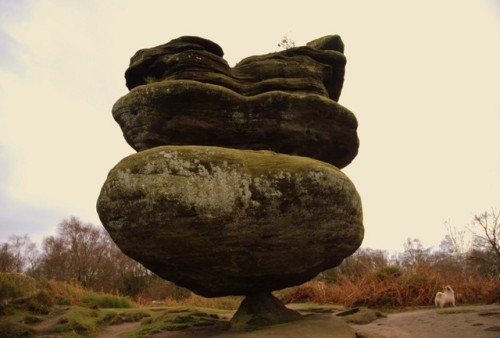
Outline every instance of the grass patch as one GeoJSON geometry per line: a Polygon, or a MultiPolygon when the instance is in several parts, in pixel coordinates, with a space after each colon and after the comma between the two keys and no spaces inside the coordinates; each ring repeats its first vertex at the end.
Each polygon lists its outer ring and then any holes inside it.
{"type": "Polygon", "coordinates": [[[170,307],[171,306],[185,306],[200,308],[204,308],[230,310],[236,310],[239,306],[241,302],[244,298],[243,296],[230,296],[209,298],[203,297],[195,294],[191,294],[190,296],[180,301],[171,299],[166,299],[165,304],[170,307]]]}
{"type": "Polygon", "coordinates": [[[97,334],[99,329],[105,321],[105,316],[101,311],[79,306],[74,306],[65,314],[53,328],[52,331],[56,333],[74,332],[80,335],[84,335],[89,336],[97,334]]]}
{"type": "Polygon", "coordinates": [[[145,318],[152,316],[152,312],[146,310],[142,310],[132,309],[124,311],[121,309],[107,309],[101,311],[105,314],[104,321],[110,325],[115,325],[123,323],[140,321],[145,318]]]}

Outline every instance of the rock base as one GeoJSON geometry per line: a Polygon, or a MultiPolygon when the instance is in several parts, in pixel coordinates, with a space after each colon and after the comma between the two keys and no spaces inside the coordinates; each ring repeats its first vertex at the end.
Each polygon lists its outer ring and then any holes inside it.
{"type": "Polygon", "coordinates": [[[308,337],[321,338],[357,338],[356,331],[341,319],[329,314],[314,314],[312,315],[303,316],[301,320],[271,326],[252,331],[229,331],[217,336],[217,338],[300,338],[308,337]]]}
{"type": "Polygon", "coordinates": [[[258,293],[251,295],[247,295],[240,305],[237,311],[231,321],[231,330],[238,331],[249,331],[278,324],[296,321],[303,319],[302,315],[296,311],[286,308],[284,304],[276,298],[270,293],[258,293]]]}

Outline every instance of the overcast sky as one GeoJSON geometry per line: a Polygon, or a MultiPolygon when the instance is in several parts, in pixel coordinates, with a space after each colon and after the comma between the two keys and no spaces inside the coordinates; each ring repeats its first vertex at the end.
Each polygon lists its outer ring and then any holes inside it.
{"type": "Polygon", "coordinates": [[[29,235],[35,242],[54,234],[58,223],[71,216],[100,226],[95,206],[99,192],[109,170],[120,160],[135,151],[125,142],[118,124],[112,118],[111,107],[118,98],[127,93],[124,76],[130,58],[137,50],[162,44],[183,35],[197,35],[218,43],[224,50],[226,59],[231,66],[245,57],[279,50],[278,43],[284,35],[299,46],[324,35],[339,34],[344,42],[347,62],[344,86],[339,103],[354,112],[359,122],[360,152],[344,171],[356,185],[363,202],[365,226],[364,247],[400,252],[407,237],[419,238],[426,247],[437,247],[445,234],[445,222],[461,227],[470,223],[475,214],[500,206],[500,154],[499,147],[500,103],[500,0],[342,1],[169,1],[0,0],[0,242],[6,241],[9,235],[29,235]]]}

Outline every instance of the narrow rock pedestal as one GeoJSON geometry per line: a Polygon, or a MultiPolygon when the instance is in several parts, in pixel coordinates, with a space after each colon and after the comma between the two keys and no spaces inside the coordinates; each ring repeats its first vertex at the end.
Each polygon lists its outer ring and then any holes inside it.
{"type": "Polygon", "coordinates": [[[238,331],[249,331],[273,325],[295,321],[303,319],[302,315],[296,311],[286,308],[284,304],[270,293],[260,293],[249,295],[245,297],[231,321],[231,329],[238,331]]]}

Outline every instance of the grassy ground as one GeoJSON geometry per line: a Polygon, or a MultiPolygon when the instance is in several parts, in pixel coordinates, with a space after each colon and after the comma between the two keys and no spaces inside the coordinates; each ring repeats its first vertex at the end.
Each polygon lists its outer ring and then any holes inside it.
{"type": "MultiPolygon", "coordinates": [[[[176,330],[192,327],[208,326],[227,323],[227,319],[217,316],[217,313],[227,312],[227,309],[218,310],[214,308],[215,303],[205,303],[211,308],[206,308],[199,306],[180,306],[173,304],[169,306],[157,307],[150,307],[138,306],[128,298],[109,294],[102,294],[85,290],[77,285],[52,281],[38,281],[21,274],[12,273],[0,275],[0,338],[24,338],[46,335],[64,338],[91,337],[98,337],[103,330],[129,323],[137,323],[136,327],[123,337],[142,337],[166,330],[176,330]]],[[[236,306],[237,300],[228,299],[221,301],[221,305],[231,308],[236,306]]],[[[192,303],[202,300],[193,296],[192,303]]]]}
{"type": "MultiPolygon", "coordinates": [[[[150,306],[138,305],[125,297],[87,291],[76,285],[51,281],[36,281],[21,274],[0,274],[0,338],[14,338],[35,337],[42,334],[64,338],[91,337],[104,338],[103,332],[111,330],[116,334],[118,327],[126,327],[128,331],[121,336],[125,338],[146,337],[171,331],[203,327],[227,327],[229,320],[241,301],[243,297],[227,297],[208,299],[194,295],[180,302],[166,301],[160,306],[150,306]],[[131,323],[135,325],[125,325],[131,323]]],[[[434,306],[388,307],[380,311],[370,309],[365,306],[351,305],[347,306],[331,305],[328,298],[328,289],[316,282],[311,282],[291,290],[280,291],[278,295],[282,300],[293,299],[296,301],[286,306],[302,313],[330,313],[335,314],[351,325],[364,324],[386,316],[382,313],[393,313],[411,310],[434,309],[434,306]],[[322,302],[306,302],[318,294],[322,302]]],[[[457,309],[441,309],[433,311],[440,315],[456,314],[457,309]]],[[[459,311],[468,312],[467,308],[462,307],[459,311]]]]}
{"type": "Polygon", "coordinates": [[[139,322],[138,327],[124,335],[123,338],[143,337],[164,331],[179,330],[191,327],[209,326],[229,323],[224,317],[219,317],[216,313],[222,313],[226,310],[209,309],[190,307],[151,307],[129,308],[104,308],[92,307],[84,304],[80,305],[65,306],[57,305],[52,307],[47,314],[34,314],[28,310],[18,307],[14,309],[9,309],[9,314],[0,316],[0,338],[9,338],[34,337],[38,334],[53,335],[64,338],[88,337],[89,336],[98,337],[100,332],[107,327],[126,323],[139,322]]]}

